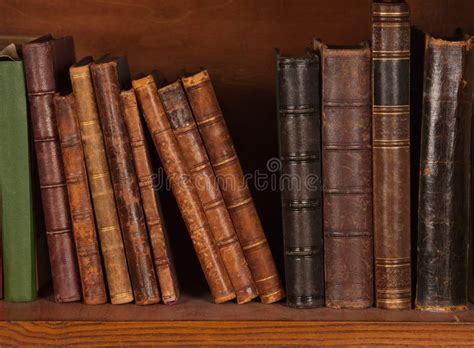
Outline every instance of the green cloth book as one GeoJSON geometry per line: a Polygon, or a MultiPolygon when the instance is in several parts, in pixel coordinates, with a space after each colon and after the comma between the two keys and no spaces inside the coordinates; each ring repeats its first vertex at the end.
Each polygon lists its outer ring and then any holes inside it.
{"type": "Polygon", "coordinates": [[[11,44],[0,52],[0,169],[0,206],[1,212],[3,257],[4,297],[6,301],[19,302],[31,301],[35,299],[37,294],[36,269],[36,236],[33,206],[32,178],[31,173],[31,142],[29,138],[27,100],[23,62],[19,59],[15,45],[11,44]]]}

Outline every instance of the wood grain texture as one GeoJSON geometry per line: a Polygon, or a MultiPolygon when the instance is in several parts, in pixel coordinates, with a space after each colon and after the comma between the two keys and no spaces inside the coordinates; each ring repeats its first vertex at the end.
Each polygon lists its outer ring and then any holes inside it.
{"type": "Polygon", "coordinates": [[[253,321],[239,321],[217,322],[213,321],[157,322],[97,322],[93,321],[69,322],[54,321],[20,322],[0,322],[0,344],[21,346],[28,345],[59,345],[64,346],[81,345],[88,346],[113,345],[193,346],[283,346],[360,345],[385,345],[390,344],[444,346],[448,345],[467,346],[471,345],[474,338],[474,324],[435,323],[391,323],[369,322],[360,323],[354,322],[309,322],[305,321],[293,322],[278,321],[262,323],[253,321]]]}

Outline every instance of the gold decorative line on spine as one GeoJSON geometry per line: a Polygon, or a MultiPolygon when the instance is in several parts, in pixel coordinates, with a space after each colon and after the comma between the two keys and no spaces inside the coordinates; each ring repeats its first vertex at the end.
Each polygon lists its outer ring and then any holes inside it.
{"type": "Polygon", "coordinates": [[[389,53],[387,54],[396,53],[410,53],[410,50],[374,50],[371,52],[376,53],[389,53]]]}
{"type": "Polygon", "coordinates": [[[242,206],[251,202],[252,200],[251,196],[250,198],[248,198],[238,203],[231,205],[227,207],[229,210],[232,209],[242,206]]]}
{"type": "Polygon", "coordinates": [[[261,293],[260,298],[268,298],[274,296],[274,295],[282,292],[282,290],[278,290],[267,294],[262,294],[261,293]]]}
{"type": "Polygon", "coordinates": [[[89,73],[81,73],[79,74],[72,74],[72,78],[75,79],[82,78],[80,77],[85,77],[89,76],[89,73]]]}
{"type": "Polygon", "coordinates": [[[374,109],[379,108],[408,108],[409,110],[410,106],[411,105],[378,105],[374,104],[373,107],[374,109]]]}
{"type": "Polygon", "coordinates": [[[106,172],[102,173],[90,175],[90,179],[96,179],[105,177],[109,175],[109,172],[106,172]]]}
{"type": "Polygon", "coordinates": [[[385,58],[373,57],[372,60],[388,60],[397,61],[404,60],[408,60],[410,59],[409,55],[408,57],[404,57],[390,58],[385,58]]]}
{"type": "Polygon", "coordinates": [[[410,267],[411,265],[411,263],[405,263],[403,264],[383,264],[385,265],[380,264],[376,264],[376,267],[389,268],[397,268],[410,267]]]}
{"type": "Polygon", "coordinates": [[[205,162],[207,163],[204,163],[190,169],[190,172],[193,173],[198,172],[206,168],[211,166],[209,162],[205,162]]]}
{"type": "Polygon", "coordinates": [[[395,146],[382,146],[374,144],[373,147],[379,149],[400,149],[409,148],[410,146],[409,144],[405,145],[395,146]]]}
{"type": "Polygon", "coordinates": [[[277,276],[275,273],[274,275],[268,276],[268,277],[256,280],[255,281],[256,283],[261,282],[268,281],[266,280],[272,279],[277,277],[277,276]]]}
{"type": "Polygon", "coordinates": [[[235,155],[234,155],[229,158],[228,158],[216,163],[214,163],[213,167],[216,168],[220,167],[230,162],[237,160],[237,156],[235,155]]]}
{"type": "Polygon", "coordinates": [[[392,28],[405,27],[409,27],[409,23],[373,23],[373,27],[383,27],[381,28],[387,27],[392,28]]]}
{"type": "Polygon", "coordinates": [[[386,144],[387,143],[397,143],[401,142],[402,143],[408,142],[411,140],[409,139],[400,139],[398,140],[376,140],[372,141],[375,143],[377,142],[386,144]]]}
{"type": "Polygon", "coordinates": [[[376,115],[405,115],[410,113],[410,111],[408,110],[406,111],[395,111],[389,112],[377,111],[373,111],[373,114],[376,115]]]}
{"type": "Polygon", "coordinates": [[[98,121],[96,120],[92,120],[88,121],[84,121],[80,122],[80,125],[83,126],[88,126],[93,125],[98,123],[98,121]]]}
{"type": "Polygon", "coordinates": [[[403,260],[411,260],[411,257],[377,257],[376,260],[390,260],[394,261],[403,260]]]}
{"type": "Polygon", "coordinates": [[[400,289],[382,289],[378,290],[378,294],[379,293],[396,294],[408,292],[412,293],[411,292],[411,288],[402,288],[400,289]]]}
{"type": "Polygon", "coordinates": [[[411,13],[407,12],[373,12],[372,14],[375,16],[407,16],[411,13]]]}
{"type": "Polygon", "coordinates": [[[265,241],[267,240],[263,239],[259,241],[249,245],[245,246],[242,247],[243,250],[247,250],[251,249],[255,247],[263,244],[267,242],[265,241]]]}
{"type": "Polygon", "coordinates": [[[219,111],[218,114],[218,115],[214,117],[209,118],[202,121],[198,122],[199,127],[200,126],[210,123],[219,119],[223,116],[222,115],[219,111]]]}
{"type": "Polygon", "coordinates": [[[112,231],[117,230],[119,230],[119,226],[115,225],[114,226],[110,226],[101,228],[99,228],[99,231],[104,232],[112,231]]]}
{"type": "Polygon", "coordinates": [[[377,302],[380,303],[402,303],[411,302],[411,298],[407,298],[405,299],[377,299],[377,302]]]}

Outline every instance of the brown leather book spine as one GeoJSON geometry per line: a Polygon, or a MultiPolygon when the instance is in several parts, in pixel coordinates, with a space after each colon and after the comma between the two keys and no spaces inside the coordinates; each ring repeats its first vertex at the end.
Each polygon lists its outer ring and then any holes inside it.
{"type": "Polygon", "coordinates": [[[377,1],[373,3],[372,32],[373,120],[372,124],[373,164],[373,197],[375,257],[376,307],[386,309],[411,309],[411,271],[410,174],[410,34],[409,7],[404,1],[390,2],[377,1]]]}
{"type": "Polygon", "coordinates": [[[237,303],[242,304],[248,302],[258,296],[256,288],[229,214],[224,201],[208,156],[197,127],[184,92],[179,81],[162,88],[158,91],[171,126],[175,135],[186,163],[187,163],[210,227],[225,266],[237,296],[237,303]]]}
{"type": "Polygon", "coordinates": [[[133,81],[133,86],[136,93],[147,124],[167,175],[185,223],[192,240],[194,247],[212,294],[216,303],[221,303],[234,299],[236,296],[212,235],[211,231],[196,189],[177,140],[173,132],[158,94],[157,88],[152,76],[147,77],[133,81]]]}
{"type": "Polygon", "coordinates": [[[122,91],[120,95],[124,118],[133,152],[133,157],[142,199],[144,211],[149,233],[150,241],[153,252],[156,270],[160,286],[163,303],[168,304],[176,304],[179,298],[179,289],[174,265],[167,238],[167,232],[165,226],[157,193],[153,186],[153,174],[151,162],[141,121],[136,98],[134,91],[132,90],[122,91]]]}
{"type": "Polygon", "coordinates": [[[267,304],[283,299],[285,295],[274,261],[250,192],[245,183],[243,172],[214,91],[209,75],[207,71],[203,71],[193,76],[182,79],[190,104],[207,151],[224,199],[233,222],[237,234],[249,265],[262,302],[267,304]],[[227,185],[230,177],[233,185],[227,185]]]}
{"type": "Polygon", "coordinates": [[[90,188],[103,258],[108,287],[112,304],[121,304],[133,301],[133,296],[121,232],[109,170],[104,145],[100,122],[96,105],[89,65],[70,67],[70,73],[76,104],[76,111],[79,122],[90,188]]]}
{"type": "Polygon", "coordinates": [[[99,304],[106,303],[107,299],[97,238],[94,218],[84,160],[84,156],[77,117],[75,109],[75,103],[73,95],[63,96],[56,95],[54,99],[55,113],[57,122],[64,165],[75,243],[83,294],[84,304],[99,304]]]}
{"type": "Polygon", "coordinates": [[[347,48],[328,47],[315,39],[315,49],[321,54],[322,74],[322,137],[323,201],[326,307],[359,309],[371,307],[373,303],[373,239],[372,216],[372,160],[371,137],[371,53],[368,45],[364,45],[347,48]]]}
{"type": "Polygon", "coordinates": [[[106,150],[122,231],[135,300],[137,304],[145,305],[159,302],[160,296],[147,234],[144,214],[135,170],[132,157],[132,151],[121,109],[117,65],[115,59],[102,63],[91,63],[91,71],[106,150]]]}
{"type": "Polygon", "coordinates": [[[66,182],[53,103],[54,92],[59,89],[66,79],[68,66],[74,63],[74,49],[72,39],[67,37],[55,40],[50,39],[34,41],[23,46],[23,51],[28,95],[37,161],[41,195],[49,253],[55,298],[55,302],[70,302],[80,300],[81,296],[80,280],[73,237],[66,182]]]}

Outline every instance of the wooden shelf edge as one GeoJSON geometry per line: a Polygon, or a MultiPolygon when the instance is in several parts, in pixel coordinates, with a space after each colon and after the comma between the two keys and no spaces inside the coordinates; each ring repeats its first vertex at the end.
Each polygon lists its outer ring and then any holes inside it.
{"type": "Polygon", "coordinates": [[[474,323],[369,322],[325,321],[157,321],[127,321],[112,322],[96,321],[0,321],[0,345],[28,346],[35,345],[60,345],[64,346],[75,345],[91,346],[106,345],[140,345],[185,346],[201,345],[212,346],[244,346],[273,345],[277,346],[290,345],[305,346],[318,345],[384,345],[388,344],[407,345],[453,345],[457,346],[472,345],[474,341],[474,323]]]}

